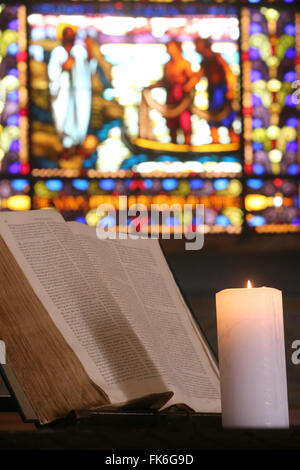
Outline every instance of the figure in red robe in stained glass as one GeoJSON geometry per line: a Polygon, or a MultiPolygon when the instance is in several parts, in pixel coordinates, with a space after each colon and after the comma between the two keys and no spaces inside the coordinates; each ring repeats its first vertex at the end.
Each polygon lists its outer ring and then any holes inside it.
{"type": "Polygon", "coordinates": [[[172,40],[167,44],[167,51],[170,55],[170,59],[165,66],[163,78],[148,88],[148,90],[158,87],[164,87],[167,93],[166,105],[161,112],[166,118],[167,127],[170,129],[171,143],[177,143],[177,137],[178,131],[182,130],[184,134],[185,144],[190,145],[192,132],[191,121],[191,112],[188,105],[192,102],[192,92],[198,80],[197,75],[192,70],[190,62],[183,58],[182,53],[181,46],[178,41],[172,40]]]}
{"type": "MultiPolygon", "coordinates": [[[[170,59],[165,66],[163,81],[167,92],[167,96],[166,105],[176,105],[182,102],[185,95],[189,94],[194,87],[198,80],[195,76],[195,73],[192,71],[190,62],[183,58],[182,55],[181,46],[179,42],[172,40],[167,45],[167,50],[170,56],[170,59]]],[[[177,133],[180,128],[183,131],[186,144],[190,144],[192,131],[191,124],[191,113],[189,109],[185,109],[179,116],[172,118],[167,118],[166,122],[169,129],[170,129],[171,141],[175,143],[177,142],[177,133]]]]}

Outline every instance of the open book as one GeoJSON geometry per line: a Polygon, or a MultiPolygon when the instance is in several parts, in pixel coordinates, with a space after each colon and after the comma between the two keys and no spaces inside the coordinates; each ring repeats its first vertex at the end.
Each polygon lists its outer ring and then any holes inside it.
{"type": "Polygon", "coordinates": [[[0,339],[4,340],[7,348],[7,360],[38,418],[42,424],[64,416],[72,410],[99,408],[104,405],[127,402],[146,395],[171,391],[173,396],[166,406],[182,402],[197,412],[220,412],[219,376],[217,367],[207,345],[179,291],[157,240],[150,239],[126,240],[98,240],[95,229],[75,222],[66,223],[57,212],[43,211],[0,213],[0,339]]]}

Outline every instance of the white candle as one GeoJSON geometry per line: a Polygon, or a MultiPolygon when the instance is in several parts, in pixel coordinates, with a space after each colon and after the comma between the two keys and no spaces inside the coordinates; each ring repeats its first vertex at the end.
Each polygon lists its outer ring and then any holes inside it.
{"type": "Polygon", "coordinates": [[[221,383],[222,423],[224,427],[253,428],[289,428],[289,423],[286,372],[282,301],[282,291],[272,288],[262,287],[260,288],[247,288],[227,289],[216,293],[218,345],[219,363],[221,383]]]}

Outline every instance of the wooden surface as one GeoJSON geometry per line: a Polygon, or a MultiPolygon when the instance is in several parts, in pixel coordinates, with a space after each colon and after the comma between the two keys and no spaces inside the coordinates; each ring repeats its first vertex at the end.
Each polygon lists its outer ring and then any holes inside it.
{"type": "Polygon", "coordinates": [[[60,449],[79,450],[155,450],[214,450],[295,450],[300,448],[300,428],[294,426],[287,430],[227,430],[222,428],[220,416],[180,415],[132,415],[105,414],[95,423],[78,423],[74,425],[70,424],[65,428],[51,428],[35,429],[30,425],[22,425],[15,416],[8,414],[0,416],[0,450],[56,450],[60,449]]]}
{"type": "Polygon", "coordinates": [[[24,423],[17,412],[1,412],[0,415],[0,433],[7,432],[17,432],[36,431],[37,429],[35,425],[31,423],[24,423]]]}

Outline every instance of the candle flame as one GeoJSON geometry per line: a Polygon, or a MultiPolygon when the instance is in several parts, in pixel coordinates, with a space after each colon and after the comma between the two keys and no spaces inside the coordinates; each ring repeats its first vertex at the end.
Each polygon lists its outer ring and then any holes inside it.
{"type": "Polygon", "coordinates": [[[247,285],[248,289],[252,288],[252,285],[249,279],[247,285]]]}

